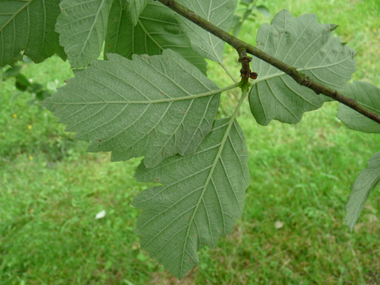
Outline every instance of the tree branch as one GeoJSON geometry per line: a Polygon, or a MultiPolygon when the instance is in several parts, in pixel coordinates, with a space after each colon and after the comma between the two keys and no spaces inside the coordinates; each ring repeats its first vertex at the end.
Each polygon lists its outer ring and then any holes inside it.
{"type": "MultiPolygon", "coordinates": [[[[356,101],[347,97],[335,90],[323,85],[308,77],[304,74],[296,70],[296,68],[288,65],[285,63],[257,48],[237,38],[206,20],[199,16],[191,10],[173,0],[157,0],[179,14],[226,42],[236,49],[241,57],[240,52],[244,50],[249,53],[259,58],[277,68],[290,76],[299,84],[312,90],[317,94],[323,94],[355,110],[363,115],[380,124],[380,116],[370,111],[362,106],[356,101]]],[[[241,80],[246,80],[243,75],[241,80]]]]}

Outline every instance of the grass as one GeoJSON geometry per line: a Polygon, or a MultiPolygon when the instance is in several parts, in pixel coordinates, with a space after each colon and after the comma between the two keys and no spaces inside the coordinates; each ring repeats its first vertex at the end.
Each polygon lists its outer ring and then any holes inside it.
{"type": "MultiPolygon", "coordinates": [[[[377,284],[380,277],[379,230],[379,205],[378,190],[371,194],[354,232],[350,233],[347,227],[343,225],[344,209],[350,191],[349,187],[374,152],[379,151],[379,136],[350,131],[336,119],[337,104],[329,103],[317,111],[305,114],[302,122],[296,125],[284,125],[274,121],[267,127],[257,126],[246,103],[242,108],[239,121],[245,133],[250,156],[251,183],[247,191],[245,210],[234,231],[227,239],[220,239],[217,248],[200,250],[200,264],[179,284],[377,284]],[[281,222],[282,228],[275,228],[275,222],[281,222]]],[[[64,126],[56,123],[56,118],[39,106],[29,93],[16,94],[13,80],[1,82],[0,146],[0,284],[178,284],[175,279],[139,248],[139,237],[132,233],[139,211],[129,205],[135,195],[150,186],[137,183],[133,178],[133,173],[140,160],[136,159],[123,163],[110,163],[108,153],[86,154],[86,142],[73,142],[73,134],[64,132],[64,126]],[[107,211],[104,219],[95,219],[95,215],[103,210],[107,211]]],[[[273,15],[285,7],[295,15],[314,12],[322,23],[330,22],[341,25],[336,33],[358,51],[358,70],[354,76],[354,80],[366,80],[380,87],[379,45],[380,41],[380,4],[375,1],[295,1],[272,1],[266,4],[273,15]]],[[[72,74],[67,64],[54,57],[39,65],[25,64],[23,73],[53,90],[72,74]]],[[[257,22],[242,29],[240,38],[254,44],[257,27],[270,20],[258,15],[257,22]]],[[[222,96],[223,104],[219,116],[231,115],[238,93],[231,92],[222,96]]],[[[230,79],[214,64],[210,63],[210,76],[221,87],[230,79]]],[[[239,69],[234,52],[226,46],[226,64],[235,75],[239,69]]]]}

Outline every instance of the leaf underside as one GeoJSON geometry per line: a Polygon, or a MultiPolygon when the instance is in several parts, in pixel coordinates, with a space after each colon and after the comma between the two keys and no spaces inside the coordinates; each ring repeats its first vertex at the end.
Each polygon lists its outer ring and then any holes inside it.
{"type": "Polygon", "coordinates": [[[248,155],[244,135],[237,122],[227,119],[216,120],[212,131],[202,142],[198,149],[191,156],[182,157],[178,155],[164,160],[154,168],[148,169],[141,163],[136,172],[135,178],[142,182],[160,182],[164,186],[155,186],[144,191],[134,198],[132,205],[143,209],[137,221],[137,233],[142,235],[141,247],[145,249],[179,279],[186,275],[189,270],[198,263],[197,251],[206,245],[212,247],[216,246],[219,236],[224,237],[232,232],[236,218],[240,217],[244,207],[245,191],[249,184],[248,155]]]}
{"type": "Polygon", "coordinates": [[[178,54],[170,50],[165,50],[162,55],[150,57],[146,55],[140,56],[134,55],[133,60],[129,60],[116,54],[108,54],[108,61],[96,61],[85,70],[75,73],[75,78],[69,80],[65,86],[58,89],[57,93],[43,103],[48,109],[55,110],[54,114],[60,118],[59,122],[68,124],[67,131],[78,132],[75,139],[90,141],[88,151],[94,152],[103,151],[112,151],[112,161],[127,160],[134,157],[145,156],[145,164],[149,167],[155,166],[163,159],[178,153],[184,155],[192,153],[211,129],[218,108],[220,91],[218,87],[195,67],[178,54]]]}
{"type": "MultiPolygon", "coordinates": [[[[132,24],[135,25],[137,24],[139,17],[142,13],[145,8],[148,4],[149,0],[126,0],[125,9],[128,13],[129,18],[132,24]]],[[[114,0],[116,1],[118,0],[114,0]]]]}
{"type": "Polygon", "coordinates": [[[111,9],[106,40],[105,53],[117,53],[127,58],[131,59],[133,54],[161,55],[164,50],[168,48],[181,54],[181,55],[205,74],[207,71],[207,64],[204,58],[192,49],[190,41],[180,27],[173,11],[159,3],[153,3],[148,5],[138,20],[135,27],[128,19],[127,12],[121,8],[121,1],[115,0],[111,9]]]}
{"type": "MultiPolygon", "coordinates": [[[[350,98],[355,100],[367,109],[379,115],[380,115],[380,89],[367,82],[360,82],[356,81],[348,85],[344,95],[350,98]]],[[[354,110],[340,103],[338,110],[338,118],[343,122],[350,128],[359,131],[369,133],[380,133],[380,125],[374,121],[366,117],[354,110]]]]}
{"type": "Polygon", "coordinates": [[[0,6],[0,68],[8,64],[13,65],[22,58],[21,51],[35,62],[39,63],[56,53],[65,60],[65,55],[63,49],[59,44],[59,35],[54,30],[54,26],[57,18],[60,13],[59,4],[61,0],[39,0],[17,1],[12,0],[10,1],[1,1],[0,6]]]}
{"type": "Polygon", "coordinates": [[[89,1],[63,0],[60,5],[62,12],[57,21],[56,29],[60,34],[60,43],[64,48],[72,68],[81,68],[87,66],[99,57],[102,49],[106,34],[109,11],[113,0],[93,0],[89,1]]]}
{"type": "MultiPolygon", "coordinates": [[[[339,91],[344,89],[352,74],[356,69],[356,63],[354,59],[356,52],[349,47],[342,44],[340,38],[332,37],[333,31],[337,26],[329,24],[319,24],[314,14],[308,14],[293,18],[289,11],[283,10],[276,15],[271,24],[265,24],[259,28],[257,38],[258,48],[302,72],[311,78],[329,87],[339,91]]],[[[302,118],[303,113],[321,107],[329,98],[323,95],[318,95],[308,88],[300,85],[289,76],[254,56],[252,63],[252,70],[258,73],[258,77],[250,92],[249,99],[251,111],[258,123],[262,125],[268,125],[271,120],[275,119],[285,123],[298,123],[302,118]]]]}
{"type": "MultiPolygon", "coordinates": [[[[188,8],[201,17],[207,20],[222,29],[228,32],[231,27],[233,15],[237,5],[237,0],[201,0],[203,1],[195,0],[178,0],[178,2],[188,8]]],[[[225,42],[192,22],[184,18],[179,16],[179,20],[184,30],[190,39],[194,49],[201,55],[209,59],[219,63],[223,63],[223,51],[225,42]]]]}
{"type": "Polygon", "coordinates": [[[362,171],[357,178],[351,188],[352,190],[346,208],[347,212],[345,217],[346,225],[350,227],[351,231],[352,231],[358,219],[366,201],[370,193],[378,184],[380,180],[380,152],[376,152],[369,160],[368,163],[367,168],[362,171]]]}

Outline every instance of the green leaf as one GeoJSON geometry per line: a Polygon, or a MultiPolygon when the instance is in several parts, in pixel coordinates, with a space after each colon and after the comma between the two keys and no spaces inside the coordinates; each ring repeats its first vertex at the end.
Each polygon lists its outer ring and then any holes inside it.
{"type": "Polygon", "coordinates": [[[30,0],[24,1],[8,0],[0,2],[0,68],[8,64],[13,65],[22,58],[21,51],[35,62],[39,63],[56,53],[65,59],[62,47],[59,44],[58,34],[54,30],[54,26],[57,18],[60,13],[59,4],[61,0],[30,0]]]}
{"type": "Polygon", "coordinates": [[[357,178],[351,188],[352,190],[346,207],[347,213],[345,217],[346,225],[350,227],[351,231],[352,231],[358,219],[366,201],[370,193],[376,186],[380,180],[380,152],[376,152],[369,160],[368,163],[367,168],[362,171],[357,178]]]}
{"type": "MultiPolygon", "coordinates": [[[[355,100],[367,109],[379,115],[380,115],[380,89],[376,87],[369,83],[356,81],[348,85],[346,91],[342,93],[346,96],[355,100]]],[[[343,122],[350,128],[355,130],[364,132],[369,133],[380,133],[380,125],[374,121],[366,117],[354,110],[340,103],[338,110],[338,118],[343,122]]]]}
{"type": "Polygon", "coordinates": [[[148,169],[141,163],[136,172],[135,178],[142,182],[160,182],[164,186],[155,186],[144,191],[134,198],[132,205],[143,209],[137,221],[137,233],[142,235],[141,247],[149,251],[151,256],[157,259],[173,274],[178,278],[182,278],[194,266],[198,263],[197,251],[205,246],[215,247],[220,236],[225,237],[233,231],[236,218],[241,217],[245,201],[245,191],[249,184],[248,155],[244,135],[236,120],[221,119],[216,120],[212,131],[202,142],[196,152],[189,156],[182,157],[178,155],[168,158],[152,169],[148,169]]]}
{"type": "Polygon", "coordinates": [[[30,85],[30,90],[29,90],[31,93],[35,93],[40,92],[43,88],[44,90],[44,86],[38,83],[33,83],[31,84],[30,85]]]}
{"type": "MultiPolygon", "coordinates": [[[[125,10],[126,9],[127,10],[129,17],[129,19],[134,26],[138,23],[139,16],[140,16],[145,8],[151,0],[126,0],[125,10]]],[[[116,1],[118,0],[114,0],[116,1]]]]}
{"type": "Polygon", "coordinates": [[[190,42],[187,36],[183,33],[182,29],[179,25],[174,12],[165,6],[157,2],[148,5],[138,20],[136,27],[128,20],[126,11],[121,8],[121,1],[115,0],[111,9],[106,40],[105,53],[117,53],[127,58],[131,59],[133,54],[140,54],[157,55],[162,54],[164,49],[169,48],[181,54],[186,59],[201,70],[205,75],[207,71],[205,59],[192,49],[190,42]]]}
{"type": "Polygon", "coordinates": [[[239,22],[239,23],[233,26],[233,35],[236,37],[238,37],[242,26],[243,24],[243,22],[239,22]]]}
{"type": "MultiPolygon", "coordinates": [[[[226,31],[230,30],[234,12],[237,6],[237,0],[225,0],[221,1],[211,0],[178,0],[178,2],[193,11],[201,17],[209,21],[220,28],[226,31]]],[[[188,36],[195,50],[201,55],[209,59],[222,64],[223,60],[223,51],[225,42],[192,22],[182,17],[179,17],[180,22],[188,36]]]]}
{"type": "Polygon", "coordinates": [[[44,90],[40,90],[42,91],[38,91],[36,94],[36,98],[40,101],[42,101],[46,99],[47,98],[51,97],[51,95],[50,91],[44,90]]]}
{"type": "Polygon", "coordinates": [[[56,26],[56,30],[60,33],[60,42],[66,52],[72,68],[78,68],[85,67],[97,59],[101,52],[106,34],[109,11],[113,0],[93,0],[89,1],[63,0],[60,5],[62,12],[58,19],[56,26]]]}
{"type": "Polygon", "coordinates": [[[22,68],[22,66],[20,65],[17,66],[8,68],[4,73],[3,75],[3,79],[5,79],[9,77],[17,76],[20,72],[20,71],[22,68]]]}
{"type": "MultiPolygon", "coordinates": [[[[356,69],[356,64],[354,58],[356,52],[347,46],[342,45],[341,40],[336,37],[332,37],[333,31],[337,26],[329,24],[319,24],[314,14],[308,14],[295,18],[287,10],[283,10],[274,17],[271,25],[265,24],[259,28],[257,38],[258,47],[264,51],[289,65],[293,66],[311,78],[331,88],[338,90],[343,90],[350,79],[352,74],[356,69]]],[[[252,63],[252,71],[257,72],[259,76],[250,92],[249,99],[251,111],[258,123],[262,125],[268,125],[271,120],[275,119],[285,123],[297,123],[301,120],[303,113],[320,108],[329,98],[323,95],[317,95],[314,91],[298,84],[289,76],[254,56],[252,63]]]]}
{"type": "Polygon", "coordinates": [[[164,50],[163,55],[151,56],[134,56],[132,61],[115,54],[108,54],[108,61],[96,61],[86,69],[75,73],[75,78],[68,81],[66,85],[58,90],[45,105],[49,109],[55,108],[54,115],[60,117],[59,122],[68,124],[67,130],[77,132],[76,138],[80,140],[90,140],[89,151],[93,152],[104,151],[112,151],[112,161],[124,160],[145,155],[145,164],[149,167],[155,166],[163,159],[178,153],[185,155],[194,152],[202,140],[210,131],[219,103],[219,97],[221,90],[195,67],[178,54],[170,50],[164,50]]]}
{"type": "Polygon", "coordinates": [[[270,17],[271,16],[270,12],[267,7],[263,5],[259,5],[259,6],[254,7],[262,14],[267,17],[270,17]]]}
{"type": "Polygon", "coordinates": [[[22,74],[17,74],[16,77],[15,87],[19,90],[24,91],[26,91],[31,84],[27,78],[22,74]]]}

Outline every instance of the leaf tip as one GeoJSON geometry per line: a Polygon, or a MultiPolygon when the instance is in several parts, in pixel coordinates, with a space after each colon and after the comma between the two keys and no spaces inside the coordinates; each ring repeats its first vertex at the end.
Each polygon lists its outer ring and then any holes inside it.
{"type": "Polygon", "coordinates": [[[339,25],[333,24],[331,24],[329,30],[332,31],[333,31],[339,27],[339,25]]]}

